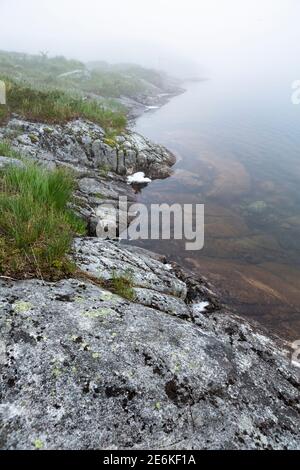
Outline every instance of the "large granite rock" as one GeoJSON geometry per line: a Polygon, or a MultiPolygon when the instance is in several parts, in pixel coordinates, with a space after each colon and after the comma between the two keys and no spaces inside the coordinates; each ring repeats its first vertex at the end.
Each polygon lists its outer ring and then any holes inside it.
{"type": "Polygon", "coordinates": [[[50,166],[65,165],[73,168],[76,173],[83,173],[93,171],[95,175],[110,171],[123,176],[132,174],[138,171],[144,171],[150,178],[162,178],[170,175],[170,168],[175,162],[175,157],[162,146],[154,144],[140,135],[129,130],[113,139],[106,138],[104,130],[99,126],[93,123],[79,119],[63,125],[50,125],[30,122],[15,118],[8,122],[6,127],[0,128],[0,139],[9,140],[13,146],[23,154],[46,163],[50,166]]]}
{"type": "Polygon", "coordinates": [[[299,373],[290,364],[288,348],[278,340],[267,337],[264,332],[226,311],[205,280],[182,271],[178,266],[167,264],[165,259],[141,249],[93,239],[78,239],[74,241],[73,255],[79,267],[90,276],[106,281],[116,274],[131,273],[136,298],[135,302],[126,300],[87,280],[70,279],[52,283],[36,280],[18,281],[0,280],[1,329],[0,358],[1,381],[0,386],[0,448],[5,449],[166,449],[300,449],[299,418],[299,373]]]}

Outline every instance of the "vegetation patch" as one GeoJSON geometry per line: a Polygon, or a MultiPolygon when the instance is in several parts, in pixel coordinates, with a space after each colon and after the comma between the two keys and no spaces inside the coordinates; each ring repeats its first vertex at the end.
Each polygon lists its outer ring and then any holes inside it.
{"type": "Polygon", "coordinates": [[[0,141],[0,156],[10,157],[15,158],[20,158],[21,156],[19,152],[14,150],[9,143],[10,142],[4,141],[0,141]]]}
{"type": "MultiPolygon", "coordinates": [[[[29,87],[47,94],[54,92],[56,105],[63,119],[67,119],[67,115],[81,112],[85,112],[98,122],[102,122],[102,126],[106,128],[107,119],[113,122],[112,129],[120,126],[113,121],[123,120],[121,128],[125,126],[126,107],[120,102],[119,97],[130,97],[134,99],[142,95],[149,95],[157,93],[157,87],[163,89],[165,78],[162,73],[133,64],[117,64],[111,65],[105,62],[96,62],[85,64],[76,60],[69,60],[62,56],[48,57],[47,53],[42,52],[38,55],[32,55],[12,52],[0,51],[0,79],[18,84],[22,88],[29,87]],[[96,101],[93,101],[92,110],[85,107],[86,99],[96,95],[96,101]],[[84,104],[80,103],[70,105],[70,95],[77,97],[76,101],[83,99],[84,104]],[[63,98],[60,93],[65,93],[69,96],[63,98]],[[101,116],[99,116],[100,111],[96,108],[101,108],[101,116]],[[114,117],[109,116],[112,112],[114,117]]],[[[53,113],[51,109],[45,113],[45,107],[38,96],[30,116],[45,115],[49,119],[53,119],[53,113]]],[[[5,107],[0,105],[0,121],[9,118],[9,110],[5,107]]],[[[27,114],[29,110],[26,101],[21,105],[27,114]]],[[[49,101],[54,97],[50,96],[49,101]]]]}
{"type": "Polygon", "coordinates": [[[127,121],[124,113],[103,107],[98,101],[85,99],[78,95],[72,95],[64,91],[56,89],[50,89],[34,87],[25,81],[17,82],[11,79],[0,76],[0,80],[4,81],[6,85],[6,96],[7,104],[1,107],[0,122],[4,123],[10,117],[12,113],[18,114],[24,118],[33,121],[42,122],[46,122],[51,124],[67,122],[74,119],[83,118],[91,121],[107,129],[115,129],[121,131],[125,128],[127,121]]]}
{"type": "Polygon", "coordinates": [[[74,214],[68,207],[72,199],[75,182],[71,174],[64,169],[47,170],[33,163],[24,161],[26,167],[9,166],[0,173],[0,275],[16,278],[23,278],[38,277],[44,279],[58,279],[72,273],[75,268],[67,256],[71,246],[72,239],[75,234],[81,235],[85,233],[85,223],[74,214]]]}
{"type": "Polygon", "coordinates": [[[134,301],[135,297],[135,294],[133,288],[134,286],[132,274],[128,272],[120,274],[113,272],[112,278],[108,283],[109,289],[114,293],[130,301],[134,301]]]}

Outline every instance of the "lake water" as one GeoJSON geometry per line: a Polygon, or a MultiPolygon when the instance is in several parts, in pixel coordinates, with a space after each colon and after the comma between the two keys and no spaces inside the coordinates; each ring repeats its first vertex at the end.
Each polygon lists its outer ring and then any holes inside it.
{"type": "Polygon", "coordinates": [[[145,113],[136,123],[135,130],[157,142],[163,144],[176,154],[177,158],[173,176],[163,181],[154,181],[138,195],[139,201],[146,203],[205,203],[205,245],[202,251],[185,251],[183,241],[139,241],[140,245],[167,255],[172,259],[205,276],[218,288],[227,304],[243,315],[255,319],[282,336],[294,339],[300,339],[300,107],[291,103],[291,89],[292,77],[278,80],[260,80],[259,87],[254,79],[237,82],[227,79],[214,79],[201,82],[187,83],[185,93],[172,99],[168,104],[158,110],[145,113]]]}

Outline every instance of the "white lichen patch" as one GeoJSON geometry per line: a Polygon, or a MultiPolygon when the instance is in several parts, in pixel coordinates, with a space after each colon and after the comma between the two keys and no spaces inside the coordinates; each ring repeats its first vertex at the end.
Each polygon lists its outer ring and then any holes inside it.
{"type": "Polygon", "coordinates": [[[236,359],[236,361],[240,371],[244,373],[245,372],[249,370],[252,367],[253,363],[252,359],[250,355],[239,355],[236,359]]]}
{"type": "Polygon", "coordinates": [[[24,414],[24,409],[17,405],[12,404],[8,403],[4,403],[0,404],[0,414],[1,420],[8,419],[12,419],[21,415],[24,414]]]}
{"type": "Polygon", "coordinates": [[[6,361],[6,346],[4,342],[5,341],[0,340],[0,364],[4,364],[6,361]]]}
{"type": "Polygon", "coordinates": [[[171,271],[173,268],[174,267],[170,264],[165,264],[164,267],[166,270],[171,271]]]}
{"type": "Polygon", "coordinates": [[[257,333],[254,334],[254,335],[260,343],[261,343],[266,346],[267,345],[269,345],[273,343],[271,338],[269,338],[264,335],[257,333]]]}
{"type": "Polygon", "coordinates": [[[238,426],[241,432],[245,431],[246,432],[251,435],[251,431],[252,433],[254,428],[253,424],[253,420],[248,416],[244,414],[241,414],[239,418],[238,426]]]}
{"type": "Polygon", "coordinates": [[[193,309],[193,313],[197,314],[205,312],[207,307],[209,306],[209,302],[205,301],[201,301],[203,302],[200,302],[193,304],[192,309],[193,309]]]}

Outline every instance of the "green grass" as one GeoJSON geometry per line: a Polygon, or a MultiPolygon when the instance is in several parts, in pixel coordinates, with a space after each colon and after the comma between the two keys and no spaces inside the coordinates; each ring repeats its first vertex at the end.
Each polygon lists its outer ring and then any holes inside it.
{"type": "Polygon", "coordinates": [[[16,79],[28,79],[29,83],[34,83],[38,82],[47,85],[54,81],[56,77],[63,73],[69,72],[73,70],[84,70],[85,66],[83,63],[76,60],[68,60],[62,56],[52,57],[53,58],[48,57],[44,54],[36,55],[32,55],[12,52],[0,51],[0,67],[1,73],[16,79]]]}
{"type": "Polygon", "coordinates": [[[73,96],[61,90],[41,89],[30,86],[25,82],[18,82],[0,76],[0,79],[6,83],[6,91],[7,105],[2,107],[2,114],[0,117],[3,123],[12,113],[16,113],[29,120],[34,121],[52,123],[63,123],[80,117],[91,121],[107,129],[113,129],[121,131],[125,128],[127,121],[124,113],[117,111],[113,111],[102,106],[97,101],[91,100],[86,100],[79,96],[73,96]]]}
{"type": "Polygon", "coordinates": [[[144,80],[157,84],[161,77],[158,72],[138,66],[128,64],[118,65],[103,64],[104,66],[97,66],[88,72],[85,64],[76,60],[69,60],[61,56],[55,57],[48,57],[44,54],[36,55],[32,55],[0,51],[0,73],[14,79],[27,81],[35,86],[40,85],[51,88],[58,88],[66,90],[75,90],[86,92],[95,93],[106,98],[120,97],[122,95],[134,97],[139,92],[147,92],[148,87],[144,80]],[[61,77],[61,74],[77,70],[87,74],[84,78],[79,76],[69,76],[61,77]]]}
{"type": "Polygon", "coordinates": [[[62,56],[54,57],[49,57],[45,54],[35,55],[0,51],[0,74],[18,81],[25,81],[35,87],[45,87],[49,89],[59,89],[67,91],[77,92],[83,95],[87,93],[94,93],[103,98],[103,104],[112,110],[121,110],[120,105],[110,99],[113,98],[119,98],[121,95],[135,98],[138,93],[144,93],[151,94],[151,85],[162,87],[164,79],[162,73],[133,64],[117,64],[113,65],[103,62],[98,62],[90,63],[88,67],[82,62],[75,60],[68,60],[62,56]],[[75,70],[82,71],[81,76],[72,75],[60,77],[64,73],[73,71],[75,70]]]}
{"type": "Polygon", "coordinates": [[[20,154],[19,152],[14,150],[7,141],[0,141],[0,156],[3,156],[15,158],[20,158],[20,154]]]}
{"type": "Polygon", "coordinates": [[[139,79],[133,76],[128,76],[122,73],[113,71],[101,71],[93,70],[89,79],[81,83],[81,87],[83,91],[97,94],[104,97],[117,98],[123,95],[130,97],[134,97],[138,92],[145,92],[147,88],[145,86],[139,79]]]}
{"type": "Polygon", "coordinates": [[[124,129],[126,125],[126,108],[117,100],[122,96],[135,98],[140,94],[152,95],[153,91],[153,85],[163,87],[164,79],[162,73],[132,64],[118,64],[112,65],[102,62],[97,62],[88,66],[78,60],[69,60],[61,56],[55,57],[49,57],[43,53],[37,55],[0,51],[0,80],[6,81],[8,88],[8,106],[0,106],[0,123],[6,122],[12,111],[26,118],[37,121],[45,121],[51,123],[61,123],[79,117],[89,119],[107,129],[124,129]],[[79,75],[60,76],[73,70],[80,71],[79,75]],[[96,94],[96,101],[89,98],[96,94]]]}
{"type": "Polygon", "coordinates": [[[112,278],[109,283],[109,287],[111,291],[120,296],[130,301],[134,301],[135,297],[134,291],[133,288],[134,284],[133,283],[133,279],[131,273],[125,273],[119,274],[115,272],[113,272],[112,278]]]}
{"type": "Polygon", "coordinates": [[[64,169],[47,170],[33,163],[26,162],[25,168],[11,166],[0,173],[0,271],[2,275],[20,278],[35,277],[46,279],[57,279],[73,272],[74,267],[67,257],[74,234],[84,234],[86,225],[67,207],[71,201],[75,183],[73,177],[64,169]]]}

